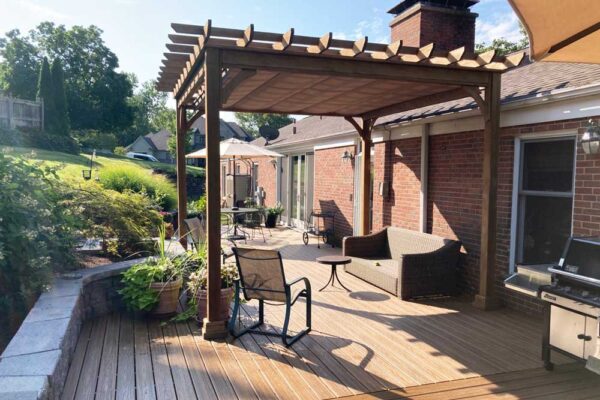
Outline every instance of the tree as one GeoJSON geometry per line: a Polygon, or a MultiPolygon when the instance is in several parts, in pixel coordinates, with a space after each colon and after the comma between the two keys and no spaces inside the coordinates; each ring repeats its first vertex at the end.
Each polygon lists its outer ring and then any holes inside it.
{"type": "MultiPolygon", "coordinates": [[[[174,109],[168,107],[167,102],[168,98],[167,94],[156,90],[155,85],[153,81],[148,81],[143,83],[129,101],[129,104],[134,111],[133,123],[130,129],[120,135],[120,141],[122,145],[127,145],[134,141],[137,137],[141,136],[164,129],[174,133],[176,128],[176,113],[174,109]]],[[[130,81],[136,84],[137,78],[133,75],[129,76],[130,81]]]]}
{"type": "MultiPolygon", "coordinates": [[[[175,158],[177,154],[176,143],[176,135],[177,134],[173,133],[169,136],[168,145],[169,153],[175,158]]],[[[184,151],[187,154],[193,151],[192,140],[192,135],[187,134],[189,135],[186,135],[186,141],[184,151]]]]}
{"type": "Polygon", "coordinates": [[[518,51],[529,47],[529,41],[527,33],[523,25],[520,23],[520,32],[521,36],[516,42],[512,42],[504,38],[495,38],[489,45],[484,42],[476,44],[475,49],[476,53],[482,53],[491,50],[496,50],[498,55],[504,55],[518,51]]]}
{"type": "Polygon", "coordinates": [[[50,22],[42,22],[26,36],[21,36],[18,30],[9,32],[0,44],[0,87],[20,97],[29,98],[35,97],[35,85],[39,62],[44,56],[61,62],[64,74],[66,96],[71,125],[74,129],[81,130],[93,129],[108,132],[122,131],[130,127],[133,119],[133,111],[126,100],[133,95],[133,88],[125,73],[116,71],[119,66],[117,57],[104,43],[101,30],[95,26],[74,26],[68,29],[50,22]]]}
{"type": "Polygon", "coordinates": [[[263,126],[268,126],[277,129],[279,129],[293,122],[293,119],[287,115],[281,114],[244,113],[239,113],[235,113],[235,118],[239,125],[254,137],[259,137],[259,128],[263,126]]]}
{"type": "Polygon", "coordinates": [[[70,126],[65,88],[64,75],[61,62],[58,58],[53,61],[51,69],[53,99],[55,115],[54,120],[55,125],[53,133],[69,136],[70,126]]]}
{"type": "Polygon", "coordinates": [[[7,33],[5,38],[0,38],[0,91],[4,91],[20,98],[34,100],[37,92],[37,78],[39,71],[41,58],[37,49],[26,37],[22,37],[19,30],[15,29],[7,33]]]}
{"type": "Polygon", "coordinates": [[[47,58],[44,57],[41,65],[39,74],[37,96],[43,100],[44,108],[44,131],[54,133],[57,124],[56,121],[56,112],[54,100],[53,86],[53,82],[49,63],[47,58]]]}

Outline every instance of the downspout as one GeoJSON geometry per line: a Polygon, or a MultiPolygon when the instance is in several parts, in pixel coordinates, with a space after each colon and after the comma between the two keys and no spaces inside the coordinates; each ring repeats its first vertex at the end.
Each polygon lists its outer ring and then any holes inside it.
{"type": "Polygon", "coordinates": [[[427,234],[428,204],[428,174],[429,152],[429,143],[430,123],[425,123],[423,129],[421,136],[421,149],[420,172],[421,189],[420,190],[420,231],[427,234]]]}

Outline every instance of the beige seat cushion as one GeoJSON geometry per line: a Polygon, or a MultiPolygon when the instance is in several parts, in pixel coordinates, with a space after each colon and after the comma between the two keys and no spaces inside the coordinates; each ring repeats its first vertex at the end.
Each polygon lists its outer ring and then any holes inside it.
{"type": "Polygon", "coordinates": [[[352,257],[352,263],[345,265],[345,271],[366,281],[378,287],[395,295],[397,295],[399,261],[386,258],[362,258],[352,257]]]}

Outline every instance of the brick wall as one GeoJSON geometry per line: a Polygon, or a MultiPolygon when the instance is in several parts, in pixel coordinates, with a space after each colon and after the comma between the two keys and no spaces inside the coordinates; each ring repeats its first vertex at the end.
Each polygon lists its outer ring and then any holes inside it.
{"type": "Polygon", "coordinates": [[[265,206],[272,207],[277,203],[277,196],[276,181],[277,167],[273,165],[271,158],[260,158],[253,160],[258,166],[257,186],[262,186],[265,192],[265,206]]]}
{"type": "Polygon", "coordinates": [[[353,208],[354,176],[355,162],[342,161],[341,157],[345,150],[356,155],[356,150],[355,146],[350,146],[346,147],[340,147],[315,151],[314,160],[314,185],[313,208],[336,213],[335,220],[335,235],[338,240],[345,236],[349,236],[353,234],[353,208]]]}
{"type": "MultiPolygon", "coordinates": [[[[479,280],[480,224],[481,216],[482,131],[430,136],[429,147],[428,233],[460,239],[464,245],[464,255],[460,265],[464,290],[473,294],[477,292],[479,280]]],[[[386,225],[399,226],[419,230],[420,157],[420,137],[374,144],[374,173],[375,191],[373,203],[373,229],[377,230],[386,225]],[[378,183],[384,180],[390,182],[389,197],[385,199],[377,194],[378,183]]],[[[568,129],[578,130],[581,135],[588,121],[582,119],[546,124],[528,125],[501,129],[498,172],[497,230],[496,290],[508,306],[532,313],[540,312],[540,304],[537,300],[503,288],[503,281],[508,275],[513,178],[514,138],[520,135],[542,133],[568,129]]],[[[354,175],[354,163],[345,163],[340,160],[344,150],[355,152],[355,147],[347,147],[315,151],[315,181],[314,206],[338,212],[336,230],[339,236],[352,234],[354,175]]],[[[600,155],[585,155],[579,145],[577,156],[573,229],[575,235],[600,235],[600,155]]]]}
{"type": "MultiPolygon", "coordinates": [[[[580,145],[578,145],[576,180],[575,184],[576,188],[575,197],[573,230],[575,235],[588,236],[596,236],[600,235],[600,155],[586,155],[583,151],[580,145]]],[[[580,121],[579,135],[580,139],[584,131],[587,121],[580,121]]]]}
{"type": "Polygon", "coordinates": [[[372,231],[376,231],[386,226],[392,225],[415,230],[419,230],[420,206],[420,190],[421,138],[416,138],[374,144],[374,156],[373,160],[374,176],[373,217],[372,231]],[[379,195],[379,186],[380,182],[388,182],[389,188],[388,196],[384,197],[379,195]]]}
{"type": "Polygon", "coordinates": [[[428,220],[428,232],[440,236],[461,239],[465,254],[461,263],[462,281],[467,292],[474,293],[478,286],[479,272],[480,232],[482,176],[482,137],[481,132],[470,132],[430,137],[429,147],[428,220]]]}
{"type": "Polygon", "coordinates": [[[472,13],[453,10],[447,10],[437,7],[421,6],[419,10],[415,12],[410,9],[396,17],[390,25],[392,41],[402,40],[404,45],[418,47],[434,43],[437,50],[452,50],[465,45],[467,51],[473,51],[475,39],[475,20],[477,15],[472,13]]]}

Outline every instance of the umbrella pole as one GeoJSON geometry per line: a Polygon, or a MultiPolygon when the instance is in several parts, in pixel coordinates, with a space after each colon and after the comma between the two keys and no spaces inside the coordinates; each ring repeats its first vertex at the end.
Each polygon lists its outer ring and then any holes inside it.
{"type": "Polygon", "coordinates": [[[233,196],[232,194],[233,202],[232,207],[236,207],[236,165],[235,156],[233,156],[233,196]]]}

